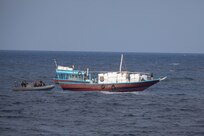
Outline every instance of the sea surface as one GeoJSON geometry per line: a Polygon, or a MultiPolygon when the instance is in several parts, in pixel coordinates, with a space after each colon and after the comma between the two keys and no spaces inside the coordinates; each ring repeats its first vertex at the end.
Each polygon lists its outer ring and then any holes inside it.
{"type": "Polygon", "coordinates": [[[29,51],[0,51],[0,136],[204,136],[204,54],[182,54],[148,53],[124,53],[124,59],[123,70],[143,72],[153,72],[155,77],[167,76],[167,79],[149,88],[142,92],[128,93],[92,92],[83,92],[63,91],[57,84],[52,91],[38,91],[16,92],[11,90],[15,81],[19,82],[23,80],[32,81],[41,79],[47,83],[53,84],[52,79],[55,75],[55,65],[53,60],[56,59],[59,65],[63,65],[70,66],[74,64],[76,69],[84,70],[88,67],[92,71],[118,71],[121,53],[93,52],[63,52],[29,51]]]}

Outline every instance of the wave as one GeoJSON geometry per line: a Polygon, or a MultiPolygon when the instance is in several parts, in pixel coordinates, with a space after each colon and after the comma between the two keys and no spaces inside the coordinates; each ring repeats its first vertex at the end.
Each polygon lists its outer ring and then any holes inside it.
{"type": "Polygon", "coordinates": [[[0,94],[0,98],[4,98],[2,97],[6,98],[10,97],[10,96],[2,94],[0,94]]]}
{"type": "Polygon", "coordinates": [[[164,82],[175,81],[193,81],[197,80],[191,77],[171,77],[173,78],[168,78],[165,80],[164,81],[164,82]]]}
{"type": "Polygon", "coordinates": [[[10,115],[2,116],[1,114],[0,118],[4,118],[15,119],[22,118],[26,118],[27,117],[23,116],[18,115],[20,116],[16,115],[10,115]]]}
{"type": "Polygon", "coordinates": [[[100,93],[106,94],[110,95],[109,94],[113,95],[116,94],[132,94],[139,95],[143,93],[144,92],[114,92],[104,91],[100,91],[100,93]]]}
{"type": "Polygon", "coordinates": [[[174,66],[180,65],[180,63],[175,63],[177,62],[173,63],[168,64],[174,66]]]}

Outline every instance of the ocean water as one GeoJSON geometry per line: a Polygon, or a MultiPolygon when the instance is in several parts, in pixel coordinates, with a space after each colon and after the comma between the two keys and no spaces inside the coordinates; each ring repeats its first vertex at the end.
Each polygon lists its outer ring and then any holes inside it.
{"type": "Polygon", "coordinates": [[[69,66],[74,64],[77,69],[85,70],[88,66],[91,71],[115,71],[119,70],[120,53],[90,52],[55,52],[33,51],[0,51],[0,136],[82,136],[168,136],[204,136],[204,54],[170,54],[148,53],[124,53],[124,70],[146,72],[153,72],[155,77],[167,76],[167,79],[149,88],[142,92],[128,93],[92,92],[81,92],[63,91],[58,85],[51,91],[17,92],[11,91],[15,81],[20,81],[25,79],[31,81],[41,79],[47,83],[52,83],[52,79],[55,75],[55,67],[53,59],[56,59],[59,65],[65,65],[69,66]]]}

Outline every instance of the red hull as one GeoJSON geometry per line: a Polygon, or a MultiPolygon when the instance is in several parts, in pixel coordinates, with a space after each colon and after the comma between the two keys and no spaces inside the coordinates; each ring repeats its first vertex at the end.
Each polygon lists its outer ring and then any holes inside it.
{"type": "Polygon", "coordinates": [[[60,86],[61,86],[63,90],[80,91],[103,91],[120,92],[129,92],[142,91],[151,86],[155,84],[160,81],[159,79],[157,80],[147,81],[143,82],[131,83],[124,83],[108,84],[97,84],[81,83],[60,82],[60,86]]]}

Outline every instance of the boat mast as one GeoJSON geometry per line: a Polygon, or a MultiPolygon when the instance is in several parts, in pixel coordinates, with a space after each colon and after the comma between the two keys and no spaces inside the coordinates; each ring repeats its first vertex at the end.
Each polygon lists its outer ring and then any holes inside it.
{"type": "Polygon", "coordinates": [[[124,54],[121,54],[121,58],[119,71],[121,72],[122,68],[123,55],[124,54]]]}
{"type": "Polygon", "coordinates": [[[56,68],[58,67],[56,60],[55,58],[54,61],[56,68]]]}

